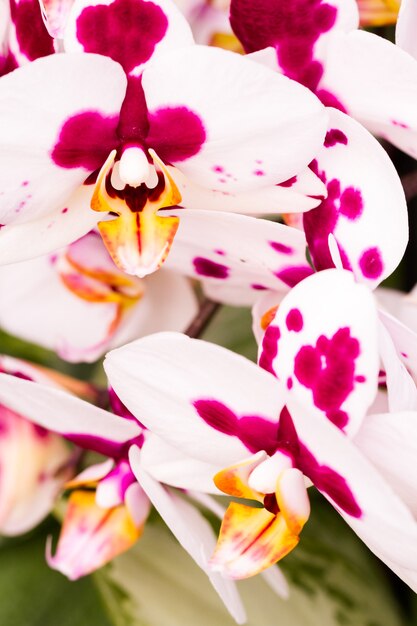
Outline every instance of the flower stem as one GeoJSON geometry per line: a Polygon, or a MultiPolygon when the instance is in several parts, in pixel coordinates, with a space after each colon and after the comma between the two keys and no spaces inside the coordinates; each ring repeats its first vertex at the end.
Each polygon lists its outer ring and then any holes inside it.
{"type": "Polygon", "coordinates": [[[192,338],[199,338],[209,324],[220,307],[219,303],[213,301],[208,298],[204,298],[201,303],[197,314],[185,331],[186,335],[192,338]]]}

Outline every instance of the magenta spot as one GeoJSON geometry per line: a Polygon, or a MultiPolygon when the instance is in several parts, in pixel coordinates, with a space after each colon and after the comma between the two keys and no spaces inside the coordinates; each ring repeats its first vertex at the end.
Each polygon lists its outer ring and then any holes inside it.
{"type": "Polygon", "coordinates": [[[332,147],[338,144],[347,145],[348,143],[348,139],[346,135],[339,129],[330,129],[326,134],[324,145],[327,148],[332,147]]]}
{"type": "Polygon", "coordinates": [[[68,212],[68,207],[66,207],[62,209],[61,213],[64,214],[68,212]]]}
{"type": "Polygon", "coordinates": [[[63,436],[83,449],[87,449],[115,459],[126,458],[130,447],[135,444],[139,447],[142,447],[144,439],[143,434],[140,434],[136,437],[126,442],[117,442],[111,439],[107,439],[91,435],[75,433],[62,434],[63,436]]]}
{"type": "Polygon", "coordinates": [[[363,275],[367,278],[372,279],[376,279],[380,278],[384,268],[380,251],[377,247],[372,247],[374,248],[370,248],[363,253],[359,260],[359,265],[363,275]]]}
{"type": "Polygon", "coordinates": [[[355,361],[360,353],[359,340],[350,336],[350,329],[346,327],[338,330],[330,339],[322,335],[317,339],[316,346],[309,345],[301,347],[295,358],[294,367],[294,373],[299,382],[312,391],[315,406],[324,412],[331,421],[344,422],[341,428],[347,425],[348,415],[341,417],[340,407],[354,390],[355,370],[355,361]]]}
{"type": "Polygon", "coordinates": [[[354,496],[345,479],[337,472],[328,466],[319,463],[307,447],[302,442],[299,438],[287,407],[284,407],[281,413],[278,428],[278,433],[279,449],[287,451],[293,457],[295,465],[307,476],[318,489],[332,498],[336,505],[348,514],[357,518],[361,517],[362,512],[354,496]]]}
{"type": "Polygon", "coordinates": [[[226,435],[238,438],[252,454],[264,449],[271,456],[279,449],[292,457],[295,466],[301,470],[313,483],[320,490],[332,498],[336,505],[350,515],[360,517],[362,513],[345,479],[338,473],[328,466],[319,464],[309,450],[299,439],[291,417],[286,407],[282,410],[278,423],[261,416],[253,415],[238,416],[222,402],[214,399],[198,399],[192,403],[198,414],[210,427],[226,435]]]}
{"type": "Polygon", "coordinates": [[[301,281],[314,273],[311,267],[306,265],[307,266],[295,266],[286,268],[275,273],[276,277],[280,279],[283,283],[289,287],[293,287],[301,281]]]}
{"type": "Polygon", "coordinates": [[[201,418],[211,427],[227,435],[236,435],[238,424],[238,419],[236,415],[222,403],[215,400],[196,400],[193,404],[201,418]]]}
{"type": "Polygon", "coordinates": [[[260,177],[265,176],[265,172],[262,170],[258,169],[253,172],[255,176],[256,176],[260,177]]]}
{"type": "Polygon", "coordinates": [[[408,358],[408,355],[404,352],[399,353],[405,358],[408,358]]]}
{"type": "MultiPolygon", "coordinates": [[[[319,171],[317,161],[313,161],[310,165],[311,170],[326,184],[328,195],[319,206],[303,214],[303,225],[310,253],[317,271],[334,267],[328,244],[328,238],[330,234],[334,234],[340,215],[351,219],[362,210],[362,200],[354,188],[341,189],[340,181],[334,178],[328,182],[325,171],[319,171]],[[344,210],[348,215],[342,214],[344,210]],[[345,197],[342,203],[342,196],[345,197]],[[349,190],[345,196],[344,193],[349,190]]],[[[344,269],[352,269],[348,256],[339,241],[337,241],[340,255],[344,269]]]]}
{"type": "Polygon", "coordinates": [[[68,169],[82,167],[91,172],[102,166],[112,149],[118,146],[119,142],[116,133],[118,118],[114,116],[106,118],[96,111],[87,111],[73,116],[66,120],[62,127],[56,144],[51,153],[51,157],[58,166],[68,169]]]}
{"type": "Polygon", "coordinates": [[[340,197],[340,212],[350,220],[355,220],[359,218],[362,213],[363,209],[363,203],[362,196],[360,190],[352,187],[347,187],[342,193],[340,197]]]}
{"type": "Polygon", "coordinates": [[[338,98],[334,94],[327,90],[322,89],[318,89],[316,92],[317,97],[318,97],[324,106],[328,107],[332,107],[337,109],[344,113],[348,113],[346,108],[338,98]]]}
{"type": "Polygon", "coordinates": [[[226,254],[226,252],[224,250],[220,249],[215,249],[214,252],[215,253],[221,256],[225,256],[226,254]]]}
{"type": "Polygon", "coordinates": [[[218,165],[217,165],[212,168],[214,172],[219,173],[224,173],[224,168],[222,166],[218,165]]]}
{"type": "Polygon", "coordinates": [[[13,54],[9,51],[7,55],[5,56],[0,55],[0,77],[9,73],[18,67],[18,64],[13,54]]]}
{"type": "Polygon", "coordinates": [[[294,176],[282,182],[277,185],[286,188],[292,187],[297,181],[297,176],[294,176]]]}
{"type": "Polygon", "coordinates": [[[142,85],[142,77],[135,77],[129,76],[125,97],[121,107],[120,113],[119,124],[117,130],[118,137],[124,144],[129,143],[144,144],[149,130],[148,111],[145,96],[142,85]]]}
{"type": "Polygon", "coordinates": [[[233,30],[242,43],[246,52],[252,52],[271,46],[275,47],[279,64],[286,75],[300,82],[312,90],[316,91],[323,74],[323,68],[321,63],[314,58],[314,47],[321,35],[331,30],[335,23],[338,9],[322,0],[293,0],[289,2],[280,2],[276,0],[265,0],[262,4],[262,10],[254,10],[254,4],[245,0],[233,0],[231,6],[230,19],[233,30]]]}
{"type": "Polygon", "coordinates": [[[21,185],[23,187],[25,187],[29,185],[29,181],[27,180],[26,180],[22,182],[21,185]]]}
{"type": "Polygon", "coordinates": [[[359,375],[355,377],[355,381],[359,383],[363,383],[366,382],[366,377],[362,375],[359,375]]]}
{"type": "Polygon", "coordinates": [[[137,423],[143,428],[145,427],[142,424],[127,408],[122,402],[112,387],[108,388],[108,398],[111,410],[115,414],[123,418],[128,419],[137,423]]]}
{"type": "Polygon", "coordinates": [[[271,324],[266,329],[262,342],[262,348],[259,360],[259,366],[276,376],[273,366],[273,362],[278,353],[278,344],[280,337],[280,328],[271,324]]]}
{"type": "Polygon", "coordinates": [[[294,250],[291,247],[279,242],[269,241],[269,245],[277,252],[288,255],[293,254],[294,250]]]}
{"type": "Polygon", "coordinates": [[[224,279],[228,278],[229,272],[229,268],[226,266],[218,263],[206,258],[200,257],[194,257],[193,262],[196,273],[202,276],[219,279],[224,279]]]}
{"type": "Polygon", "coordinates": [[[247,415],[239,417],[222,402],[212,399],[200,399],[193,402],[193,405],[197,411],[198,415],[211,427],[224,434],[237,437],[243,444],[246,448],[252,452],[256,452],[260,450],[265,450],[268,454],[272,454],[276,451],[278,442],[277,437],[278,433],[277,424],[259,416],[251,415],[247,415]]]}
{"type": "Polygon", "coordinates": [[[345,411],[339,410],[333,410],[327,411],[326,416],[333,424],[342,430],[346,427],[349,421],[349,416],[345,411]]]}
{"type": "Polygon", "coordinates": [[[150,127],[147,139],[147,145],[153,148],[161,159],[166,163],[171,163],[185,160],[193,156],[199,152],[206,139],[206,134],[203,123],[199,116],[194,113],[186,107],[169,107],[160,109],[150,115],[149,120],[150,127]]]}
{"type": "Polygon", "coordinates": [[[391,123],[395,126],[402,127],[400,128],[408,129],[409,127],[408,125],[402,122],[395,120],[391,120],[391,123]]]}
{"type": "Polygon", "coordinates": [[[157,44],[163,39],[168,27],[168,20],[161,8],[151,2],[140,0],[115,0],[108,5],[102,4],[94,6],[88,6],[82,11],[77,20],[77,37],[86,52],[97,53],[111,58],[121,64],[126,73],[149,60],[153,53],[157,44]]]}
{"type": "Polygon", "coordinates": [[[251,286],[252,289],[261,291],[263,290],[267,290],[268,288],[263,285],[255,283],[251,284],[251,286]]]}
{"type": "Polygon", "coordinates": [[[286,325],[289,331],[300,332],[303,327],[303,318],[301,312],[297,309],[294,308],[289,311],[286,317],[286,325]]]}
{"type": "Polygon", "coordinates": [[[10,3],[11,17],[15,27],[17,41],[21,52],[31,61],[54,53],[53,40],[47,31],[42,18],[38,0],[21,0],[18,2],[11,0],[10,3]]]}
{"type": "Polygon", "coordinates": [[[293,381],[291,377],[288,377],[287,382],[287,387],[289,390],[292,389],[293,385],[293,381]]]}

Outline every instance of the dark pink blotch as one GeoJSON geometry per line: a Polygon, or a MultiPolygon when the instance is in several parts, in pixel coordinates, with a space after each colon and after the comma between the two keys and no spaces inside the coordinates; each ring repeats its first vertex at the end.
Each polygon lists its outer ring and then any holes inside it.
{"type": "Polygon", "coordinates": [[[359,260],[359,265],[362,273],[366,278],[373,279],[379,279],[383,273],[384,267],[380,251],[377,247],[373,247],[366,250],[361,256],[359,260]]]}
{"type": "Polygon", "coordinates": [[[352,187],[345,188],[340,197],[340,213],[349,219],[353,221],[357,219],[361,216],[363,209],[363,201],[362,196],[360,190],[352,187]]]}
{"type": "Polygon", "coordinates": [[[99,168],[103,165],[109,154],[119,143],[116,132],[118,121],[118,116],[106,117],[95,111],[86,111],[68,118],[61,128],[57,142],[51,153],[51,158],[58,166],[69,169],[80,167],[92,172],[99,168]]]}
{"type": "Polygon", "coordinates": [[[156,110],[149,115],[149,130],[147,138],[147,145],[153,148],[161,159],[166,163],[173,163],[185,160],[197,154],[200,150],[206,139],[206,132],[202,121],[198,115],[185,107],[167,107],[156,110]]]}
{"type": "Polygon", "coordinates": [[[235,33],[242,43],[246,52],[253,52],[271,46],[275,48],[279,65],[287,76],[301,83],[316,93],[319,98],[329,106],[334,106],[345,111],[342,103],[333,94],[318,87],[323,75],[323,67],[320,61],[314,58],[314,47],[320,37],[331,30],[336,21],[337,8],[329,4],[324,0],[264,0],[261,6],[253,0],[231,0],[230,21],[235,33]]]}
{"type": "Polygon", "coordinates": [[[289,331],[300,332],[303,327],[303,318],[301,313],[299,309],[294,308],[289,311],[286,317],[286,326],[289,331]]]}
{"type": "Polygon", "coordinates": [[[271,246],[273,250],[282,254],[286,254],[289,255],[293,253],[293,248],[282,243],[281,242],[269,241],[269,245],[271,246]]]}
{"type": "Polygon", "coordinates": [[[346,135],[339,129],[330,129],[326,134],[324,145],[326,148],[332,147],[338,144],[347,145],[348,143],[348,139],[346,135]]]}
{"type": "Polygon", "coordinates": [[[286,188],[292,187],[297,181],[297,176],[294,176],[282,182],[277,185],[286,188]]]}
{"type": "Polygon", "coordinates": [[[238,438],[252,454],[264,449],[271,457],[278,449],[290,455],[293,460],[295,467],[299,468],[313,483],[318,489],[332,498],[336,505],[350,515],[360,517],[362,512],[353,495],[345,479],[333,469],[325,465],[321,465],[305,445],[299,439],[291,417],[286,407],[281,412],[279,423],[272,422],[264,417],[256,415],[248,415],[238,416],[222,402],[214,399],[198,399],[192,403],[200,417],[211,427],[224,434],[238,438]]]}
{"type": "Polygon", "coordinates": [[[348,422],[348,415],[340,409],[342,405],[353,391],[355,382],[355,361],[360,353],[360,345],[358,340],[351,336],[349,327],[345,327],[338,330],[332,337],[328,338],[322,335],[318,338],[315,346],[311,345],[302,346],[295,357],[294,366],[294,373],[298,381],[304,386],[312,391],[313,401],[316,407],[325,413],[328,418],[340,428],[344,428],[348,422]]]}
{"type": "Polygon", "coordinates": [[[100,54],[111,58],[122,65],[126,73],[149,60],[153,53],[157,44],[163,39],[168,27],[168,20],[161,8],[154,3],[142,0],[115,0],[108,5],[103,4],[86,6],[77,19],[76,28],[77,38],[87,52],[100,54]]]}
{"type": "Polygon", "coordinates": [[[305,265],[300,266],[294,266],[286,268],[275,273],[275,276],[281,280],[284,284],[291,288],[306,278],[314,273],[311,267],[305,265]]]}
{"type": "Polygon", "coordinates": [[[193,263],[196,273],[201,276],[219,279],[224,279],[228,278],[229,274],[229,268],[224,265],[203,257],[196,257],[193,259],[193,263]]]}
{"type": "MultiPolygon", "coordinates": [[[[18,2],[11,0],[10,4],[11,18],[15,27],[16,37],[20,51],[31,61],[54,53],[54,48],[53,41],[46,28],[43,21],[38,0],[21,0],[18,2]]],[[[12,56],[9,61],[13,64],[14,59],[12,56]]]]}
{"type": "Polygon", "coordinates": [[[124,442],[120,442],[91,435],[74,433],[63,434],[63,436],[70,441],[82,448],[96,452],[114,459],[128,458],[127,457],[129,449],[132,445],[137,445],[138,447],[142,447],[144,440],[143,434],[141,434],[131,440],[124,442]]]}
{"type": "Polygon", "coordinates": [[[348,514],[357,518],[361,517],[362,512],[354,496],[345,479],[337,472],[328,466],[320,464],[308,448],[299,438],[292,419],[287,407],[284,407],[280,415],[278,430],[279,447],[291,454],[295,465],[310,479],[317,489],[326,494],[334,501],[336,505],[348,514]]]}
{"type": "Polygon", "coordinates": [[[278,343],[281,335],[279,327],[271,324],[266,329],[262,342],[262,348],[259,360],[259,366],[276,376],[273,366],[273,362],[278,353],[278,343]]]}
{"type": "MultiPolygon", "coordinates": [[[[326,184],[328,195],[319,206],[303,214],[303,225],[310,254],[317,271],[334,267],[334,263],[329,250],[328,239],[329,235],[334,234],[340,215],[351,220],[357,219],[363,212],[363,200],[359,190],[352,187],[342,189],[340,181],[336,179],[327,180],[326,172],[319,170],[317,161],[313,161],[310,165],[311,170],[326,184]]],[[[337,241],[338,248],[344,269],[351,270],[351,264],[348,256],[339,241],[337,241]]]]}

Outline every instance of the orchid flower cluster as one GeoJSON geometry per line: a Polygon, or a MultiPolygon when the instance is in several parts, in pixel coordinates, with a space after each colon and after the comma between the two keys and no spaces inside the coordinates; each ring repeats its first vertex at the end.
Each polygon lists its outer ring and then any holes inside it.
{"type": "Polygon", "coordinates": [[[402,182],[391,158],[396,149],[417,160],[417,7],[409,0],[333,0],[15,0],[0,0],[0,88],[1,142],[0,193],[0,327],[9,334],[56,353],[63,363],[103,363],[107,379],[83,381],[11,356],[0,357],[0,533],[15,536],[32,529],[64,500],[66,505],[58,544],[45,547],[48,564],[74,580],[93,572],[136,544],[154,507],[184,549],[204,571],[237,623],[245,623],[245,612],[235,581],[260,574],[281,597],[289,594],[286,579],[276,563],[297,548],[310,515],[312,490],[320,491],[375,556],[417,592],[417,302],[414,291],[406,296],[379,286],[401,263],[408,241],[408,210],[402,182]],[[200,338],[205,307],[212,311],[224,304],[252,308],[253,330],[258,346],[257,362],[200,338]],[[395,44],[365,28],[397,23],[395,44]]]}

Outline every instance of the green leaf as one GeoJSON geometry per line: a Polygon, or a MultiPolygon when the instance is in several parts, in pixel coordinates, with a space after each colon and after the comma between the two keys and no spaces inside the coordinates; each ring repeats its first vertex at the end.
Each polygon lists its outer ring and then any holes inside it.
{"type": "Polygon", "coordinates": [[[243,308],[227,306],[223,306],[216,315],[206,331],[202,334],[202,339],[221,345],[254,361],[256,360],[257,350],[256,342],[252,332],[252,318],[250,308],[243,308]]]}
{"type": "Polygon", "coordinates": [[[5,626],[114,626],[115,622],[109,619],[100,594],[91,577],[72,583],[60,574],[50,569],[45,562],[45,532],[2,542],[0,552],[0,625],[5,626]]]}

